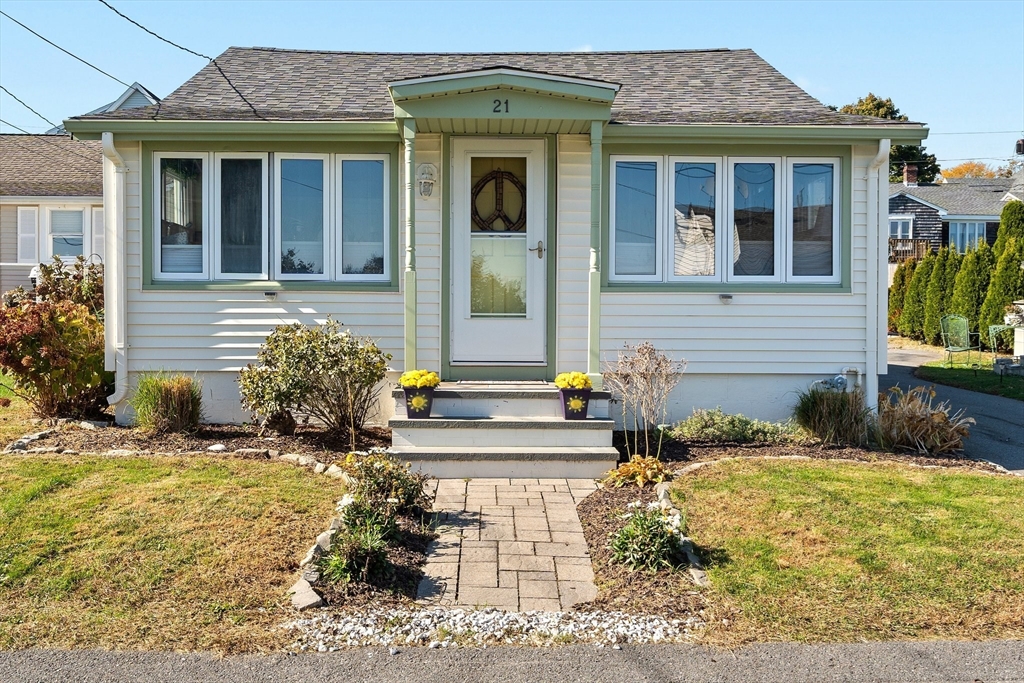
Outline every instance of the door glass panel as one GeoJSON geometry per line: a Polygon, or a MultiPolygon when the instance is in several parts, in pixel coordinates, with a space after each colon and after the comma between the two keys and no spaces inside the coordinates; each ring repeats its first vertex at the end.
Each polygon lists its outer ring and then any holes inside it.
{"type": "Polygon", "coordinates": [[[527,176],[526,159],[521,157],[474,157],[471,161],[470,224],[471,231],[470,312],[473,317],[526,317],[527,257],[532,255],[527,251],[526,196],[527,176]]]}

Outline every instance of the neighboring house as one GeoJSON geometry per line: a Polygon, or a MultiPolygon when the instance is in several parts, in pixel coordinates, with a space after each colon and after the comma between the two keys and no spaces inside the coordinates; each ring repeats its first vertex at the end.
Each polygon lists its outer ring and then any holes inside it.
{"type": "MultiPolygon", "coordinates": [[[[113,400],[123,421],[128,388],[137,373],[161,369],[200,374],[211,421],[242,421],[236,377],[274,326],[295,321],[311,324],[331,316],[392,354],[395,371],[423,367],[439,370],[445,380],[551,380],[558,371],[585,370],[596,379],[624,346],[646,340],[690,365],[669,404],[668,420],[680,419],[701,405],[775,420],[788,416],[797,392],[818,379],[856,370],[872,403],[885,362],[886,191],[889,143],[916,144],[928,134],[922,125],[833,113],[749,50],[593,53],[381,54],[230,48],[157,106],[72,118],[64,125],[78,137],[105,140],[107,205],[116,215],[116,244],[107,248],[108,353],[119,382],[113,400]]],[[[556,429],[534,443],[558,446],[556,429]]],[[[467,436],[466,450],[483,448],[467,436]]]]}
{"type": "MultiPolygon", "coordinates": [[[[29,288],[31,284],[29,275],[33,267],[58,255],[67,261],[82,255],[103,261],[104,246],[102,150],[99,141],[74,140],[61,125],[42,135],[0,134],[0,293],[21,286],[29,288]]],[[[87,114],[93,115],[158,104],[160,99],[136,82],[114,101],[87,114]]]]}
{"type": "Polygon", "coordinates": [[[905,170],[904,183],[890,183],[889,210],[890,262],[894,263],[910,256],[918,257],[928,250],[936,250],[947,245],[955,248],[961,253],[985,240],[990,245],[995,242],[1001,212],[1005,202],[1014,198],[1010,188],[1020,188],[1024,178],[1024,173],[1020,172],[1010,178],[973,178],[951,179],[941,183],[916,183],[917,168],[909,163],[905,170]]]}
{"type": "Polygon", "coordinates": [[[95,141],[74,140],[68,135],[28,135],[0,134],[0,292],[20,287],[30,288],[29,274],[32,268],[56,255],[69,260],[80,254],[103,256],[103,181],[101,145],[95,141]]]}

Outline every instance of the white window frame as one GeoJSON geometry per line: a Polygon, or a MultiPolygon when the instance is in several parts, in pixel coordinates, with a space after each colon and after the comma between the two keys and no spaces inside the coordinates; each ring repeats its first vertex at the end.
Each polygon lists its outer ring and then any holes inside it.
{"type": "Polygon", "coordinates": [[[269,280],[268,255],[270,234],[269,225],[269,152],[219,152],[214,154],[214,189],[212,211],[214,219],[213,242],[213,271],[216,280],[269,280]],[[248,273],[226,273],[221,270],[222,259],[221,220],[222,213],[221,209],[222,185],[221,162],[225,160],[240,160],[242,159],[258,159],[262,161],[261,232],[261,246],[262,250],[261,271],[248,273]]]}
{"type": "Polygon", "coordinates": [[[911,214],[893,214],[889,216],[889,239],[913,239],[914,225],[914,216],[911,214]],[[892,234],[891,223],[894,222],[901,222],[905,221],[908,222],[908,236],[905,238],[897,236],[895,238],[892,234]]]}
{"type": "Polygon", "coordinates": [[[609,273],[608,278],[610,282],[663,282],[665,269],[666,213],[667,182],[665,169],[666,159],[665,155],[610,155],[609,204],[609,273]],[[626,274],[620,275],[615,272],[616,256],[615,224],[617,187],[616,174],[618,162],[656,163],[656,218],[655,241],[655,273],[647,275],[626,274]]]}
{"type": "Polygon", "coordinates": [[[35,265],[40,262],[39,256],[40,252],[39,239],[40,232],[39,227],[39,207],[24,207],[18,206],[16,212],[16,229],[17,243],[16,260],[17,264],[35,265]],[[30,237],[32,248],[31,254],[26,253],[23,249],[23,240],[30,237]],[[31,229],[31,236],[27,232],[26,227],[31,229]]]}
{"type": "Polygon", "coordinates": [[[787,174],[782,157],[751,157],[736,156],[728,157],[725,202],[727,213],[727,233],[723,236],[726,241],[725,282],[752,282],[779,283],[783,281],[784,265],[786,261],[786,242],[784,238],[783,217],[788,202],[784,200],[788,184],[786,180],[787,174]],[[774,209],[774,242],[773,257],[774,261],[773,276],[746,276],[733,274],[735,233],[734,210],[735,165],[748,163],[755,164],[775,164],[774,209]]]}
{"type": "Polygon", "coordinates": [[[335,235],[333,249],[332,280],[339,282],[389,282],[391,278],[391,240],[390,217],[391,200],[390,171],[390,154],[335,154],[332,167],[333,209],[335,219],[331,233],[335,235]],[[343,265],[344,227],[342,217],[343,205],[343,165],[344,161],[383,161],[383,203],[383,273],[378,275],[370,274],[343,274],[343,265]]]}
{"type": "MultiPolygon", "coordinates": [[[[60,204],[44,206],[42,225],[45,228],[41,231],[44,236],[44,248],[45,260],[50,261],[54,260],[53,241],[54,235],[51,228],[52,224],[52,215],[53,211],[68,212],[78,212],[82,214],[82,253],[84,257],[88,258],[91,248],[91,240],[92,234],[90,228],[91,211],[89,206],[77,205],[60,204]]],[[[65,263],[69,263],[69,257],[61,256],[65,263]]],[[[71,261],[76,257],[70,257],[71,261]]]]}
{"type": "Polygon", "coordinates": [[[979,244],[983,241],[987,241],[987,221],[977,221],[957,220],[948,222],[947,233],[947,243],[955,248],[959,254],[964,254],[970,248],[977,249],[979,244]],[[963,233],[964,243],[961,250],[961,245],[955,244],[953,238],[954,226],[963,226],[963,233]],[[967,239],[968,229],[971,225],[975,226],[975,239],[973,245],[969,244],[967,239]]]}
{"type": "Polygon", "coordinates": [[[665,272],[669,282],[700,282],[709,283],[722,281],[725,262],[724,234],[725,226],[725,214],[723,210],[724,184],[725,185],[723,157],[703,156],[669,156],[666,171],[666,208],[665,225],[666,257],[665,272]],[[711,275],[695,275],[683,276],[674,273],[675,262],[674,213],[675,206],[674,183],[675,163],[715,164],[715,273],[711,275]]]}
{"type": "Polygon", "coordinates": [[[152,240],[152,281],[209,280],[211,269],[211,242],[213,233],[211,221],[211,200],[213,185],[211,166],[211,154],[207,152],[153,152],[153,194],[152,209],[153,213],[152,240]],[[202,271],[197,273],[162,272],[160,224],[163,195],[161,181],[160,162],[164,159],[201,159],[203,166],[203,174],[202,189],[203,193],[202,214],[203,225],[202,234],[202,271]]]}
{"type": "Polygon", "coordinates": [[[271,259],[272,263],[271,271],[276,281],[331,281],[333,273],[333,265],[332,261],[334,228],[331,219],[331,207],[333,195],[331,155],[314,153],[274,153],[273,163],[274,171],[273,179],[274,193],[274,224],[271,259]],[[281,254],[283,246],[281,187],[281,161],[291,159],[321,160],[323,165],[323,251],[322,256],[323,274],[282,274],[281,269],[281,254]]]}
{"type": "Polygon", "coordinates": [[[841,239],[842,185],[841,181],[842,159],[837,157],[787,157],[786,161],[785,228],[784,246],[786,270],[786,281],[796,283],[814,283],[833,284],[841,281],[841,254],[842,248],[841,239]],[[799,276],[793,274],[793,246],[794,232],[793,220],[794,200],[792,194],[794,166],[803,164],[816,164],[820,165],[831,164],[833,168],[832,252],[832,276],[815,275],[799,276]]]}

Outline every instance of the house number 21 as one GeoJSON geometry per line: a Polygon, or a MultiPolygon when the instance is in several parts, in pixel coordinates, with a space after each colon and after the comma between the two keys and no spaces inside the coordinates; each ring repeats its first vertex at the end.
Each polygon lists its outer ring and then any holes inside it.
{"type": "Polygon", "coordinates": [[[495,113],[509,113],[509,102],[507,99],[503,100],[495,99],[493,101],[494,107],[492,111],[495,113]]]}

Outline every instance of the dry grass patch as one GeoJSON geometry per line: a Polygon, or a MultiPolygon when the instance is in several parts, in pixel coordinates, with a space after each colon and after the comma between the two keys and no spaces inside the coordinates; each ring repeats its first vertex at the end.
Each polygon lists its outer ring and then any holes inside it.
{"type": "Polygon", "coordinates": [[[720,644],[783,640],[810,641],[846,641],[923,638],[1024,638],[1024,479],[954,470],[918,469],[893,463],[859,464],[831,462],[746,460],[720,463],[676,480],[674,491],[688,516],[689,532],[707,558],[712,587],[704,594],[714,619],[706,638],[720,644]]]}
{"type": "Polygon", "coordinates": [[[211,650],[228,653],[274,651],[287,643],[286,635],[274,628],[287,615],[285,591],[294,580],[298,562],[316,534],[322,531],[342,490],[337,482],[282,463],[234,459],[120,458],[18,455],[0,458],[0,648],[51,647],[96,647],[124,649],[211,650]]]}
{"type": "Polygon", "coordinates": [[[24,400],[14,395],[7,385],[11,379],[5,375],[0,374],[0,399],[8,399],[12,403],[5,407],[0,406],[0,451],[8,444],[32,430],[33,426],[31,420],[33,416],[31,406],[24,400]]]}

